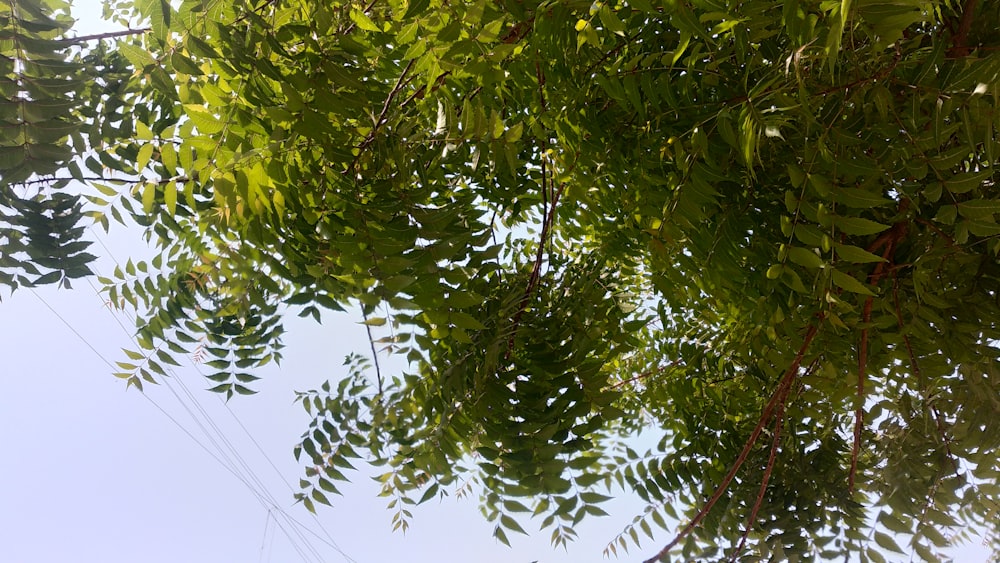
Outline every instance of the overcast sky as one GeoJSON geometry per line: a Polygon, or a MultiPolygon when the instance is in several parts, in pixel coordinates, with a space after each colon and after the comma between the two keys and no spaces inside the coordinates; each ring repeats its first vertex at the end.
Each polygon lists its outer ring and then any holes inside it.
{"type": "MultiPolygon", "coordinates": [[[[164,385],[147,387],[146,396],[113,377],[108,363],[125,359],[120,348],[136,348],[130,337],[131,321],[106,307],[91,283],[77,280],[74,291],[47,289],[0,294],[0,529],[0,563],[141,562],[360,562],[601,562],[604,545],[643,507],[637,500],[612,501],[607,508],[615,517],[585,522],[578,529],[581,538],[566,551],[550,548],[547,530],[528,538],[511,534],[512,550],[495,541],[474,499],[434,501],[417,508],[408,534],[391,532],[391,515],[373,482],[362,474],[334,500],[335,508],[320,507],[317,520],[291,499],[301,471],[291,452],[309,419],[299,405],[293,403],[294,391],[317,387],[323,380],[340,378],[345,354],[369,350],[364,329],[347,314],[329,315],[323,325],[299,319],[290,320],[283,364],[264,369],[255,397],[236,397],[227,405],[205,389],[209,386],[193,364],[182,367],[164,385]]],[[[105,273],[126,256],[145,253],[133,232],[119,230],[115,239],[91,230],[114,254],[95,244],[91,252],[103,255],[98,269],[105,273]]],[[[77,0],[82,34],[111,30],[94,19],[101,13],[98,1],[77,0]]],[[[662,531],[655,542],[644,542],[646,557],[669,539],[662,531]]],[[[983,551],[971,548],[960,560],[983,561],[983,551]]],[[[635,551],[621,561],[640,559],[635,551]]]]}

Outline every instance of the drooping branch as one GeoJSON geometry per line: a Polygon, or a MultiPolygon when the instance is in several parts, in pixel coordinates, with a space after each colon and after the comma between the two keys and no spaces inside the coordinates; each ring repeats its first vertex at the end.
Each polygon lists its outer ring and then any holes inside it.
{"type": "MultiPolygon", "coordinates": [[[[797,375],[803,359],[811,343],[818,332],[819,323],[814,323],[809,326],[800,348],[791,364],[786,371],[765,407],[757,423],[729,471],[717,487],[715,492],[688,524],[667,544],[655,555],[642,563],[653,563],[665,557],[667,553],[698,526],[721,498],[748,456],[764,428],[774,416],[776,411],[782,403],[797,375]]],[[[824,320],[821,313],[818,321],[824,320]]]]}
{"type": "Polygon", "coordinates": [[[511,333],[508,340],[508,347],[504,357],[508,361],[512,354],[519,325],[523,314],[527,308],[541,275],[541,268],[544,261],[544,254],[545,244],[554,221],[556,206],[567,185],[563,182],[553,196],[548,206],[547,214],[543,219],[542,227],[539,236],[538,246],[533,266],[526,289],[519,303],[518,309],[513,318],[511,333]]]}
{"type": "Polygon", "coordinates": [[[777,452],[779,448],[785,405],[790,386],[783,391],[778,403],[777,411],[774,417],[775,421],[772,433],[772,441],[768,459],[755,502],[752,508],[738,546],[730,558],[730,562],[735,562],[742,551],[749,534],[752,529],[765,496],[770,477],[776,460],[777,452]]]}
{"type": "MultiPolygon", "coordinates": [[[[862,313],[862,326],[859,345],[857,389],[850,470],[848,477],[849,492],[853,493],[855,484],[857,465],[860,451],[864,412],[864,389],[867,377],[867,370],[869,339],[869,334],[873,304],[873,296],[869,296],[865,302],[862,313]]],[[[907,225],[906,221],[900,221],[874,241],[869,247],[868,251],[873,253],[883,247],[882,261],[876,265],[869,277],[869,283],[876,286],[886,273],[886,264],[890,263],[898,243],[904,238],[907,231],[907,225]]],[[[900,205],[900,212],[904,211],[909,206],[905,199],[900,205]]]]}
{"type": "MultiPolygon", "coordinates": [[[[783,426],[783,419],[787,402],[787,398],[793,386],[790,385],[784,389],[782,397],[778,400],[778,407],[775,417],[771,447],[768,460],[754,505],[748,518],[746,527],[736,550],[732,555],[730,561],[735,562],[741,553],[751,530],[756,521],[759,510],[762,505],[776,460],[777,453],[780,445],[780,438],[783,426]]],[[[803,377],[807,377],[816,371],[818,360],[814,360],[806,370],[803,377]]]]}

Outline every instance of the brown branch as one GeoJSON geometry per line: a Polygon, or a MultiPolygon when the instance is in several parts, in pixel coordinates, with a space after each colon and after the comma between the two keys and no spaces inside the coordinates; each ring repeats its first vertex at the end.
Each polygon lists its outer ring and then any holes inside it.
{"type": "Polygon", "coordinates": [[[415,59],[411,59],[405,67],[396,83],[386,99],[379,115],[374,124],[372,129],[358,148],[358,153],[353,160],[351,164],[344,172],[344,175],[355,169],[359,160],[366,149],[373,143],[380,128],[387,119],[387,115],[391,105],[404,86],[404,82],[409,72],[415,64],[415,59]]]}
{"type": "Polygon", "coordinates": [[[777,452],[779,448],[785,406],[791,386],[787,386],[783,391],[778,403],[771,445],[769,456],[755,502],[748,518],[746,526],[736,550],[730,558],[730,562],[735,562],[742,551],[762,505],[770,478],[776,459],[777,452]]]}
{"type": "Polygon", "coordinates": [[[947,54],[952,57],[963,57],[968,55],[972,51],[967,44],[969,32],[971,28],[978,0],[966,0],[962,10],[962,14],[957,31],[952,39],[952,45],[947,54]]]}
{"type": "Polygon", "coordinates": [[[70,45],[115,38],[143,34],[151,30],[149,28],[140,28],[136,29],[132,29],[81,36],[57,39],[56,42],[70,45]]]}
{"type": "MultiPolygon", "coordinates": [[[[415,99],[421,99],[425,96],[427,87],[425,85],[421,85],[417,90],[401,103],[400,107],[404,108],[415,99]]],[[[446,71],[437,77],[431,91],[437,90],[444,82],[445,78],[451,74],[451,71],[446,71]]],[[[476,94],[481,88],[481,87],[477,89],[476,94]]]]}
{"type": "MultiPolygon", "coordinates": [[[[662,549],[653,556],[642,563],[654,563],[666,556],[668,552],[701,523],[713,507],[721,498],[751,451],[763,429],[772,418],[782,398],[788,391],[794,381],[802,362],[804,356],[818,331],[818,324],[811,324],[807,331],[802,344],[793,361],[783,376],[772,396],[766,405],[757,423],[744,445],[742,450],[726,475],[712,496],[686,526],[662,549]]],[[[822,321],[823,317],[821,312],[818,320],[822,321]]]]}
{"type": "MultiPolygon", "coordinates": [[[[869,332],[873,303],[873,296],[869,296],[865,302],[862,314],[862,327],[859,346],[857,391],[850,470],[848,478],[849,493],[853,493],[860,450],[864,411],[864,388],[866,381],[869,339],[869,332]]],[[[900,221],[876,239],[869,247],[869,252],[873,252],[879,248],[885,247],[882,256],[884,261],[877,264],[869,277],[869,284],[877,285],[886,272],[885,265],[891,262],[897,243],[904,238],[907,230],[907,221],[900,221]]],[[[901,212],[908,208],[908,201],[904,200],[900,205],[901,212]]]]}
{"type": "MultiPolygon", "coordinates": [[[[8,185],[25,187],[42,184],[64,181],[93,182],[102,182],[130,184],[148,183],[152,182],[158,185],[163,185],[172,181],[181,182],[186,182],[191,180],[188,176],[178,176],[176,177],[162,178],[158,180],[151,180],[143,178],[130,179],[120,178],[92,177],[63,177],[37,178],[18,182],[8,185]]],[[[4,185],[1,181],[0,185],[4,185]]]]}
{"type": "Polygon", "coordinates": [[[521,319],[540,278],[542,264],[544,260],[544,253],[545,243],[554,220],[556,206],[565,188],[565,183],[562,183],[553,197],[548,209],[547,216],[543,218],[542,228],[539,237],[538,248],[529,281],[512,321],[512,330],[508,340],[508,348],[505,354],[505,361],[509,359],[513,352],[516,337],[521,319]]]}
{"type": "Polygon", "coordinates": [[[949,246],[955,247],[957,246],[953,238],[949,235],[943,231],[931,222],[925,219],[919,218],[914,219],[916,222],[926,226],[932,230],[948,242],[949,246]]]}
{"type": "Polygon", "coordinates": [[[632,35],[627,37],[626,37],[617,45],[606,53],[599,59],[587,68],[584,74],[585,77],[590,75],[592,71],[605,62],[609,58],[617,53],[639,35],[639,32],[632,35]]]}

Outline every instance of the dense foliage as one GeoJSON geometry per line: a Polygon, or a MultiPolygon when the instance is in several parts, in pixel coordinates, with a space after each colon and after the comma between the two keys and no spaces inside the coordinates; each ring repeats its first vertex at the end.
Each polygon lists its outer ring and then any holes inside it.
{"type": "Polygon", "coordinates": [[[139,343],[117,375],[139,387],[186,353],[205,359],[216,393],[253,394],[254,368],[280,356],[283,314],[360,309],[375,351],[403,356],[410,367],[392,374],[357,355],[342,378],[299,397],[314,419],[295,452],[305,465],[300,499],[311,509],[361,462],[380,468],[397,527],[407,527],[408,505],[444,494],[477,494],[499,540],[537,520],[557,545],[573,539],[573,524],[600,514],[607,495],[638,494],[650,508],[608,545],[616,554],[652,537],[651,560],[771,560],[855,557],[878,562],[903,551],[933,562],[950,543],[979,529],[1000,546],[1000,373],[997,368],[1000,309],[1000,197],[995,166],[1000,162],[1000,4],[973,0],[446,1],[121,0],[107,7],[111,19],[149,29],[91,41],[67,39],[70,22],[61,0],[6,0],[0,11],[3,74],[0,149],[0,281],[12,287],[87,275],[76,196],[65,193],[69,178],[88,182],[86,214],[107,229],[131,215],[160,249],[154,261],[128,264],[104,282],[111,302],[139,313],[139,343]]]}

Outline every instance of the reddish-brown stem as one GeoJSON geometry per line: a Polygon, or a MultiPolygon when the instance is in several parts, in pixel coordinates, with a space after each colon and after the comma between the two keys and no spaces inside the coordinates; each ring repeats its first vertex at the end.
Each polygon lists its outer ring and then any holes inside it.
{"type": "Polygon", "coordinates": [[[857,464],[859,456],[863,423],[864,389],[865,384],[869,334],[868,323],[870,322],[873,298],[868,296],[864,306],[862,318],[862,323],[864,327],[861,332],[861,337],[859,349],[857,391],[855,413],[855,420],[853,434],[853,440],[850,469],[848,478],[849,492],[853,492],[855,483],[857,464]]]}
{"type": "MultiPolygon", "coordinates": [[[[853,493],[860,450],[863,425],[864,407],[864,390],[868,357],[869,329],[873,304],[873,297],[869,296],[865,302],[862,314],[862,327],[859,346],[857,391],[850,470],[848,478],[849,493],[853,493]]],[[[900,222],[895,224],[891,230],[885,232],[867,249],[871,252],[884,247],[882,257],[884,261],[877,264],[869,277],[869,284],[877,285],[886,272],[885,265],[891,261],[896,245],[906,234],[907,226],[905,222],[900,222]]],[[[909,205],[905,202],[900,205],[901,212],[909,205]]]]}
{"type": "Polygon", "coordinates": [[[776,413],[770,452],[756,500],[749,515],[746,526],[736,550],[730,558],[730,562],[735,562],[742,551],[751,530],[756,521],[759,510],[762,505],[773,468],[776,460],[776,456],[779,448],[785,406],[791,386],[788,386],[783,392],[779,400],[776,413]]]}
{"type": "Polygon", "coordinates": [[[686,526],[664,547],[654,556],[644,561],[644,563],[653,563],[665,557],[667,553],[700,524],[714,506],[721,498],[751,451],[763,429],[772,418],[779,403],[794,381],[802,362],[804,356],[818,331],[818,324],[811,324],[807,331],[802,344],[793,361],[782,377],[778,385],[764,409],[757,423],[729,471],[717,487],[715,492],[712,496],[686,526]]]}
{"type": "Polygon", "coordinates": [[[384,102],[379,115],[374,122],[372,129],[361,144],[359,145],[358,152],[351,164],[344,172],[344,175],[354,170],[365,150],[373,143],[380,128],[385,122],[391,105],[400,92],[405,86],[407,76],[417,60],[411,59],[407,64],[384,102]]]}
{"type": "MultiPolygon", "coordinates": [[[[352,21],[348,27],[343,31],[342,35],[346,36],[350,34],[354,30],[356,26],[356,22],[352,21]]],[[[376,4],[377,0],[371,0],[362,10],[363,13],[368,14],[375,4],[376,4]]]]}
{"type": "Polygon", "coordinates": [[[971,52],[967,42],[978,0],[966,0],[963,7],[962,16],[957,30],[952,40],[952,46],[949,50],[949,55],[955,57],[966,56],[971,52]]]}
{"type": "Polygon", "coordinates": [[[548,206],[546,215],[543,219],[542,227],[539,237],[538,246],[535,259],[528,283],[519,305],[518,309],[512,321],[512,330],[508,342],[508,348],[505,354],[505,360],[509,360],[513,352],[516,337],[521,319],[540,278],[542,264],[544,260],[544,250],[554,218],[556,206],[565,188],[565,182],[559,186],[548,206]]]}

